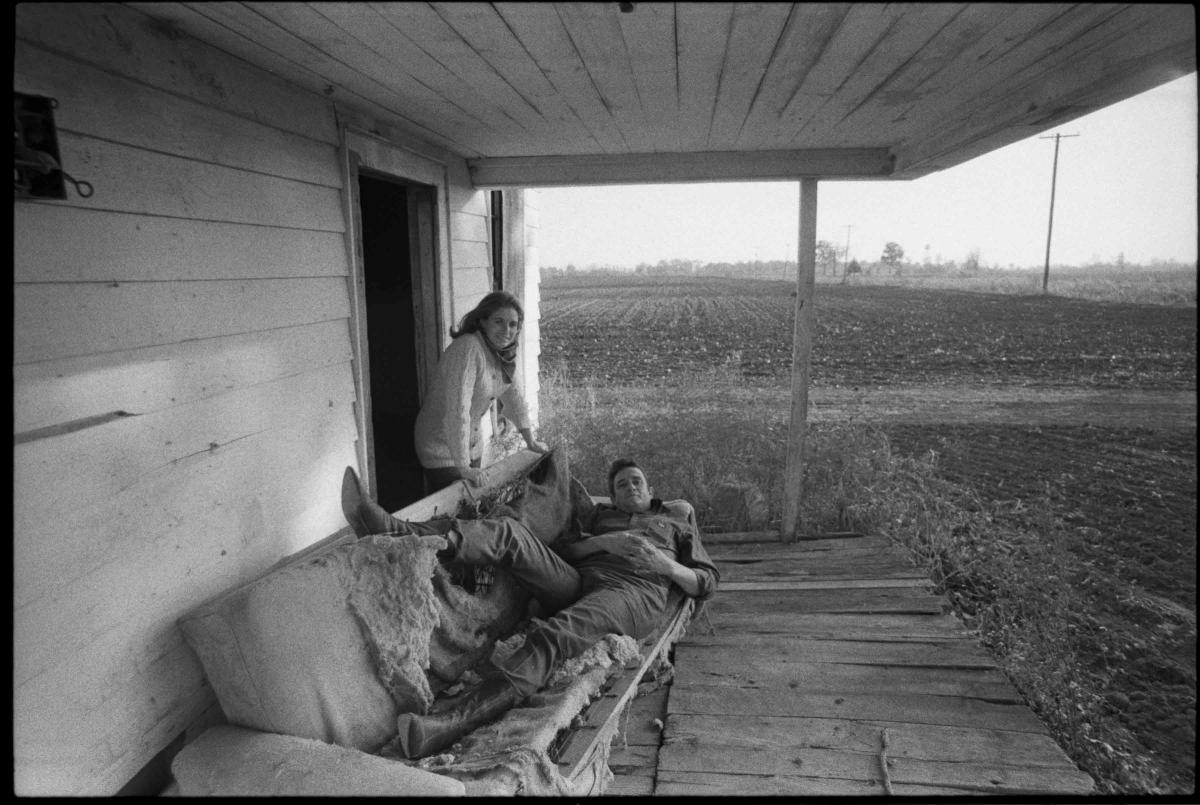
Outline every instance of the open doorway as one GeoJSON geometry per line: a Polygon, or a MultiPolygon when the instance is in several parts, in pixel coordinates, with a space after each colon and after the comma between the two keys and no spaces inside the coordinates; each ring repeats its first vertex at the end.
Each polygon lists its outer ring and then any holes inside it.
{"type": "Polygon", "coordinates": [[[368,453],[377,500],[391,512],[421,498],[425,493],[422,470],[414,450],[413,429],[424,391],[430,353],[436,362],[437,338],[437,309],[433,241],[435,188],[401,181],[363,169],[358,174],[369,376],[368,380],[370,420],[368,453]]]}

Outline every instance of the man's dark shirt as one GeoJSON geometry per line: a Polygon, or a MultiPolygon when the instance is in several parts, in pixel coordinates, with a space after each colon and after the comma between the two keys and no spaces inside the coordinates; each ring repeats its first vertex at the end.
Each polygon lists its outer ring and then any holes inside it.
{"type": "MultiPolygon", "coordinates": [[[[699,587],[698,600],[705,600],[714,596],[719,580],[719,572],[701,544],[699,530],[692,505],[684,500],[663,501],[655,497],[648,511],[640,513],[626,513],[610,503],[599,503],[580,519],[581,538],[621,531],[632,531],[642,534],[654,545],[684,566],[696,571],[699,587]]],[[[614,571],[625,577],[633,572],[633,566],[626,558],[600,551],[574,563],[578,569],[596,571],[606,575],[614,571]]]]}

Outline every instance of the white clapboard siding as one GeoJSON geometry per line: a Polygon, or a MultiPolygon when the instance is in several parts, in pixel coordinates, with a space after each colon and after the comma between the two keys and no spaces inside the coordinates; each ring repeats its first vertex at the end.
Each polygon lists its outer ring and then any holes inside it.
{"type": "Polygon", "coordinates": [[[491,240],[489,229],[489,217],[475,212],[466,212],[459,210],[452,213],[451,229],[454,233],[455,240],[462,241],[468,241],[489,244],[491,240]]]}
{"type": "Polygon", "coordinates": [[[26,93],[56,98],[55,123],[60,131],[90,135],[115,142],[257,172],[340,188],[343,179],[336,163],[336,144],[249,120],[235,113],[217,109],[198,101],[56,55],[43,48],[16,42],[14,88],[26,93]]]}
{"type": "Polygon", "coordinates": [[[177,33],[130,8],[116,5],[48,4],[20,10],[13,88],[56,98],[60,151],[67,173],[94,186],[92,197],[21,201],[14,210],[14,563],[14,744],[18,793],[111,795],[214,705],[211,691],[175,623],[192,607],[344,527],[336,495],[343,467],[356,463],[355,397],[349,335],[348,259],[342,173],[333,103],[177,33]]]}
{"type": "MultiPolygon", "coordinates": [[[[132,534],[131,526],[114,506],[164,475],[186,485],[197,469],[211,465],[219,453],[244,449],[240,443],[291,427],[293,422],[340,413],[345,419],[347,441],[353,432],[353,390],[347,366],[334,365],[140,416],[122,418],[99,426],[14,446],[14,530],[23,536],[13,550],[22,571],[14,581],[14,604],[22,605],[54,593],[60,586],[72,584],[107,561],[108,539],[122,544],[132,534]],[[97,516],[97,507],[108,519],[97,516]]],[[[165,539],[180,525],[172,510],[177,503],[153,512],[153,518],[143,524],[165,539]]],[[[305,465],[287,463],[277,468],[262,466],[259,472],[273,470],[288,478],[310,471],[305,465]]],[[[237,496],[228,501],[208,500],[213,506],[237,505],[237,496]]],[[[331,512],[337,511],[335,500],[325,501],[331,512]]],[[[293,506],[311,498],[294,497],[293,506]]],[[[241,494],[253,496],[256,490],[244,489],[241,494]]],[[[59,651],[61,646],[46,646],[46,651],[59,651]]]]}
{"type": "MultiPolygon", "coordinates": [[[[293,543],[304,541],[302,547],[339,530],[345,524],[340,512],[326,505],[322,517],[294,499],[299,491],[315,504],[338,499],[342,470],[353,463],[352,442],[345,438],[344,408],[323,420],[311,417],[250,436],[243,441],[186,462],[186,472],[151,474],[115,497],[119,499],[91,504],[86,509],[94,514],[122,514],[92,528],[60,528],[51,521],[35,533],[61,550],[57,557],[44,548],[20,552],[31,573],[46,574],[57,568],[63,577],[84,573],[71,581],[44,588],[39,599],[21,602],[14,609],[14,637],[31,648],[14,657],[14,684],[17,688],[51,674],[87,667],[99,684],[119,685],[127,661],[145,663],[162,652],[173,638],[174,622],[210,597],[250,580],[274,564],[293,543]],[[296,474],[264,472],[264,456],[282,463],[308,461],[296,474]],[[54,646],[39,645],[33,635],[55,634],[54,646]],[[95,567],[81,567],[75,553],[82,553],[95,567]]],[[[85,518],[73,512],[67,519],[75,523],[85,518]]]]}
{"type": "Polygon", "coordinates": [[[322,367],[351,361],[351,351],[345,336],[346,322],[340,320],[284,327],[263,331],[32,363],[14,365],[13,430],[20,440],[38,437],[37,430],[118,411],[141,415],[227,393],[231,389],[258,385],[322,367]]]}
{"type": "MultiPolygon", "coordinates": [[[[117,4],[83,3],[22,4],[18,10],[16,40],[32,43],[76,61],[170,92],[267,126],[305,135],[326,143],[336,144],[339,138],[333,109],[326,99],[181,34],[137,10],[117,4]]],[[[148,116],[143,110],[136,117],[148,116]]]]}
{"type": "Polygon", "coordinates": [[[62,162],[74,179],[87,181],[95,188],[93,196],[81,200],[71,188],[68,192],[70,203],[88,208],[219,221],[227,221],[339,232],[345,229],[339,189],[140,149],[60,131],[59,143],[62,162]]]}
{"type": "Polygon", "coordinates": [[[453,281],[455,292],[454,298],[456,314],[456,320],[469,311],[479,302],[481,298],[492,290],[492,279],[490,273],[481,269],[463,269],[454,271],[453,281]]]}
{"type": "Polygon", "coordinates": [[[452,231],[449,244],[451,321],[456,323],[477,304],[480,299],[493,289],[490,226],[490,194],[486,191],[472,189],[465,162],[447,164],[447,175],[449,182],[447,198],[452,223],[463,229],[461,235],[457,228],[452,231]],[[481,227],[487,237],[484,241],[478,238],[481,227]]]}
{"type": "MultiPolygon", "coordinates": [[[[325,422],[309,418],[215,454],[187,480],[164,474],[147,480],[147,487],[124,505],[128,526],[124,549],[75,585],[64,587],[59,598],[15,610],[16,640],[52,628],[70,650],[55,657],[40,656],[41,670],[14,688],[15,722],[22,736],[22,751],[35,756],[61,752],[64,734],[93,736],[92,746],[104,749],[80,756],[81,765],[61,769],[56,791],[94,791],[94,778],[114,773],[112,789],[189,724],[184,716],[201,711],[212,695],[196,681],[203,675],[190,651],[180,649],[175,620],[211,596],[255,578],[282,556],[336,529],[325,505],[323,517],[312,507],[294,505],[297,493],[324,502],[337,495],[342,467],[354,462],[348,415],[325,422]],[[168,537],[138,531],[139,517],[165,510],[178,516],[168,537]],[[307,470],[301,479],[263,472],[264,465],[284,466],[294,461],[307,470]],[[51,701],[61,705],[45,709],[27,704],[51,701]],[[118,759],[140,749],[122,765],[118,759]],[[121,767],[119,773],[105,768],[109,763],[121,767]]],[[[119,529],[119,519],[109,518],[108,529],[119,529]]]]}
{"type": "Polygon", "coordinates": [[[183,283],[99,283],[64,286],[60,284],[17,285],[14,289],[14,363],[22,363],[142,347],[347,318],[349,311],[344,278],[306,278],[289,280],[235,280],[183,283]]]}
{"type": "Polygon", "coordinates": [[[347,268],[343,233],[149,216],[142,214],[83,209],[73,206],[22,203],[14,207],[14,281],[18,283],[113,282],[345,276],[347,268]]]}

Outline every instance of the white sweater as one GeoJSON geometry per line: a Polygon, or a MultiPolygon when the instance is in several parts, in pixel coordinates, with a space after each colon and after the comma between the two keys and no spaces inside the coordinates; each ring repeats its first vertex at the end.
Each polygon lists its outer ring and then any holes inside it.
{"type": "Polygon", "coordinates": [[[504,381],[499,360],[491,353],[483,342],[484,334],[477,332],[460,335],[447,346],[437,365],[432,385],[415,422],[415,446],[421,465],[427,468],[468,467],[471,460],[482,457],[482,445],[479,437],[481,421],[493,400],[498,399],[503,403],[503,415],[521,429],[531,427],[527,407],[518,385],[504,381]]]}

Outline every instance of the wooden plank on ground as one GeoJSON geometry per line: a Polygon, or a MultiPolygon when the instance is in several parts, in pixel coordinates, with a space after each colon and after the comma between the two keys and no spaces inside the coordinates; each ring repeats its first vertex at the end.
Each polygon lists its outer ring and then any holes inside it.
{"type": "Polygon", "coordinates": [[[718,588],[721,593],[749,591],[771,591],[833,589],[839,590],[850,589],[877,589],[886,588],[929,589],[933,583],[926,577],[910,576],[890,579],[858,578],[817,579],[799,580],[784,579],[765,581],[728,581],[723,577],[718,588]]]}
{"type": "Polygon", "coordinates": [[[614,744],[609,756],[608,765],[614,776],[634,776],[653,777],[655,771],[659,749],[658,745],[652,746],[630,746],[626,748],[622,748],[618,739],[614,744]]]}
{"type": "Polygon", "coordinates": [[[741,657],[735,648],[722,652],[707,652],[702,659],[693,654],[677,667],[676,682],[681,685],[704,685],[731,686],[751,690],[793,691],[806,693],[825,692],[853,694],[912,693],[980,698],[995,702],[1023,703],[1006,677],[998,669],[968,670],[957,668],[939,668],[828,663],[782,662],[762,658],[752,659],[741,657]]]}
{"type": "Polygon", "coordinates": [[[787,614],[765,615],[758,613],[723,612],[710,616],[711,627],[719,632],[725,629],[751,634],[776,634],[800,637],[813,637],[824,636],[832,638],[859,639],[870,636],[914,639],[945,638],[967,634],[965,627],[946,616],[896,614],[819,614],[800,616],[787,614]]]}
{"type": "Polygon", "coordinates": [[[1024,704],[994,702],[977,699],[917,694],[843,694],[834,692],[808,693],[789,691],[750,690],[714,685],[675,685],[668,706],[669,718],[676,714],[801,716],[840,719],[879,720],[921,724],[1001,729],[1046,735],[1046,728],[1024,704]]]}
{"type": "Polygon", "coordinates": [[[819,550],[832,544],[851,544],[865,540],[867,544],[882,544],[888,541],[883,537],[871,537],[858,532],[832,532],[815,536],[800,536],[796,543],[783,543],[778,532],[764,531],[740,532],[714,532],[704,531],[703,538],[705,546],[720,546],[720,550],[730,545],[747,545],[752,544],[764,547],[790,545],[797,550],[819,550]]]}
{"type": "Polygon", "coordinates": [[[749,613],[786,613],[800,615],[819,613],[860,613],[879,612],[941,615],[944,611],[944,598],[914,591],[909,587],[895,588],[865,588],[798,590],[794,591],[758,590],[725,591],[708,602],[706,611],[711,615],[728,612],[749,613]]]}
{"type": "Polygon", "coordinates": [[[703,715],[679,714],[669,718],[664,734],[665,745],[688,747],[707,745],[764,752],[787,752],[806,747],[820,747],[845,751],[875,753],[881,749],[883,729],[888,731],[888,757],[933,761],[991,762],[1000,757],[1006,765],[1073,769],[1074,765],[1049,735],[1038,735],[980,727],[976,728],[874,721],[798,717],[703,715]]]}
{"type": "MultiPolygon", "coordinates": [[[[887,793],[881,783],[867,780],[827,780],[799,777],[776,777],[765,775],[679,772],[660,770],[655,783],[654,796],[706,797],[719,796],[762,797],[775,796],[827,797],[832,796],[883,796],[887,793]]],[[[896,794],[939,794],[954,793],[943,789],[902,790],[895,788],[896,794]]]]}
{"type": "Polygon", "coordinates": [[[615,774],[604,792],[604,796],[627,796],[648,797],[654,794],[655,778],[653,774],[647,775],[635,775],[615,774]]]}
{"type": "MultiPolygon", "coordinates": [[[[771,776],[884,782],[881,756],[882,746],[874,752],[850,752],[817,747],[807,747],[788,752],[733,748],[717,745],[681,746],[677,744],[663,747],[659,760],[661,772],[755,774],[766,774],[771,776]]],[[[1092,788],[1091,778],[1076,769],[1005,765],[995,760],[977,762],[912,760],[904,758],[893,758],[889,751],[887,765],[890,782],[926,786],[942,786],[958,790],[1004,794],[1087,794],[1092,788]]]]}
{"type": "Polygon", "coordinates": [[[621,729],[613,740],[613,751],[622,746],[649,746],[658,747],[661,742],[662,732],[666,718],[669,687],[665,685],[648,694],[639,694],[633,701],[627,714],[622,717],[621,729]]]}
{"type": "Polygon", "coordinates": [[[746,635],[731,631],[722,631],[715,634],[690,633],[676,646],[675,659],[677,669],[710,652],[725,652],[732,649],[744,662],[764,658],[785,662],[819,662],[963,668],[995,668],[998,664],[974,640],[964,637],[950,639],[912,640],[868,639],[863,640],[796,638],[783,641],[775,635],[746,635]]]}
{"type": "Polygon", "coordinates": [[[714,560],[720,572],[722,581],[738,582],[794,580],[811,578],[832,579],[899,578],[929,579],[926,571],[889,559],[869,559],[842,561],[800,560],[783,560],[764,562],[732,564],[714,560]]]}
{"type": "Polygon", "coordinates": [[[778,541],[743,541],[731,542],[711,541],[706,534],[703,540],[709,554],[731,559],[744,558],[762,558],[766,559],[838,554],[855,555],[866,555],[901,551],[895,542],[889,538],[881,536],[816,540],[802,540],[792,543],[782,543],[778,541]]]}

